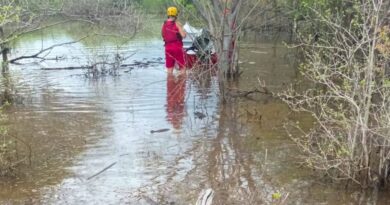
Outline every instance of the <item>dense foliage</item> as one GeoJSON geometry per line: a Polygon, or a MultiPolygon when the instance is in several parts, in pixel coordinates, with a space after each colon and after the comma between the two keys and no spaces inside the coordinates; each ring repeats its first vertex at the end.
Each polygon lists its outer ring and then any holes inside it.
{"type": "MultiPolygon", "coordinates": [[[[292,89],[281,96],[295,110],[309,112],[315,120],[316,124],[310,131],[304,131],[297,126],[303,133],[303,136],[294,136],[293,138],[303,152],[303,158],[306,165],[336,180],[350,181],[363,187],[378,186],[385,186],[389,183],[390,131],[390,90],[389,77],[386,73],[389,68],[389,62],[388,43],[390,34],[386,22],[389,5],[382,1],[362,2],[353,1],[349,11],[342,11],[333,5],[327,10],[323,8],[324,3],[314,4],[306,13],[318,34],[313,36],[308,33],[311,29],[302,29],[300,35],[300,43],[304,57],[304,62],[299,67],[305,83],[310,83],[310,86],[302,91],[292,89]]],[[[345,2],[340,2],[343,7],[345,2]]]]}

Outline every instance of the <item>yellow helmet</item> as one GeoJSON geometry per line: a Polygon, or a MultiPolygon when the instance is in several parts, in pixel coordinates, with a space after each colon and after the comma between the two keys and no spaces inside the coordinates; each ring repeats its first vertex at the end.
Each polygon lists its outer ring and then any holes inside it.
{"type": "Polygon", "coordinates": [[[167,16],[170,16],[177,17],[178,13],[178,9],[175,7],[169,7],[167,10],[167,16]]]}

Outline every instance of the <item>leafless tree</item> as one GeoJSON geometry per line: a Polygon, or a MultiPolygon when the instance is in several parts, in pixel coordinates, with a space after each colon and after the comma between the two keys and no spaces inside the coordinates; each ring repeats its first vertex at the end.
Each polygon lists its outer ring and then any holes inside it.
{"type": "Polygon", "coordinates": [[[315,122],[314,128],[309,130],[301,128],[298,124],[293,126],[304,135],[293,138],[303,152],[304,163],[308,166],[324,173],[336,180],[352,182],[365,187],[387,185],[389,180],[390,166],[390,81],[384,74],[384,63],[390,56],[387,49],[379,50],[389,45],[389,30],[384,26],[386,13],[389,9],[389,4],[386,0],[364,1],[355,5],[358,9],[358,13],[351,22],[349,27],[342,26],[343,19],[332,18],[318,13],[318,19],[312,19],[330,32],[325,33],[316,41],[307,38],[301,45],[307,61],[300,68],[304,79],[309,82],[305,90],[292,89],[280,95],[294,110],[307,112],[311,114],[315,122]]]}
{"type": "Polygon", "coordinates": [[[197,9],[200,13],[202,17],[207,23],[208,27],[215,38],[217,52],[219,55],[219,67],[222,68],[223,74],[225,76],[233,76],[238,74],[237,59],[238,55],[237,42],[240,30],[238,19],[242,5],[244,1],[242,0],[192,0],[197,9]]]}
{"type": "Polygon", "coordinates": [[[24,1],[5,0],[0,2],[0,36],[0,44],[3,66],[3,70],[8,68],[8,63],[16,63],[23,59],[29,59],[48,60],[45,56],[54,48],[78,42],[88,36],[95,35],[113,35],[130,38],[134,36],[141,24],[140,19],[141,13],[136,10],[132,5],[125,2],[122,4],[114,4],[114,2],[105,0],[97,1],[58,1],[57,4],[52,4],[48,1],[44,0],[24,1]],[[81,21],[93,25],[109,25],[112,27],[117,26],[119,32],[115,34],[103,34],[92,32],[76,41],[68,42],[64,42],[43,48],[35,53],[27,56],[19,56],[12,59],[7,58],[11,49],[9,43],[20,37],[29,33],[66,23],[72,21],[81,21]],[[48,21],[47,18],[53,16],[61,16],[66,18],[56,18],[52,21],[48,21]]]}

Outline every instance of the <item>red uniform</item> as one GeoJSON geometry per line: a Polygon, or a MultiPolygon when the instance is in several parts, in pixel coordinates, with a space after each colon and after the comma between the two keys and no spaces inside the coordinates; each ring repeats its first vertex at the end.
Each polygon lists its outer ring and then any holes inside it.
{"type": "Polygon", "coordinates": [[[174,68],[176,62],[181,70],[185,68],[184,54],[183,49],[183,44],[181,35],[180,35],[178,27],[176,26],[176,22],[171,20],[166,20],[168,21],[165,21],[162,27],[162,36],[165,42],[165,47],[166,67],[169,68],[174,68]]]}

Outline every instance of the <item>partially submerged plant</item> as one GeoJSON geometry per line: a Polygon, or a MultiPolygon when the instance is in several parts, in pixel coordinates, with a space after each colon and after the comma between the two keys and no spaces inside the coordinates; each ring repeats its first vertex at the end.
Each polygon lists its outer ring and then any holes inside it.
{"type": "Polygon", "coordinates": [[[303,158],[306,165],[317,170],[338,181],[351,181],[364,187],[387,185],[390,177],[390,88],[388,84],[389,79],[383,74],[389,55],[387,51],[386,40],[389,33],[383,25],[383,14],[389,6],[384,0],[365,2],[361,5],[357,5],[359,12],[349,26],[343,26],[343,19],[331,18],[319,14],[318,25],[327,30],[314,42],[310,40],[302,43],[306,61],[300,68],[301,73],[310,86],[302,92],[292,89],[280,95],[290,106],[293,110],[307,112],[311,114],[316,122],[314,128],[308,131],[303,129],[298,125],[293,125],[304,134],[293,138],[303,152],[303,158]]]}
{"type": "Polygon", "coordinates": [[[13,175],[13,174],[15,167],[18,163],[15,157],[16,150],[14,148],[14,141],[9,137],[8,133],[8,129],[6,125],[7,117],[3,112],[2,114],[2,108],[0,111],[0,165],[0,177],[13,175]]]}

